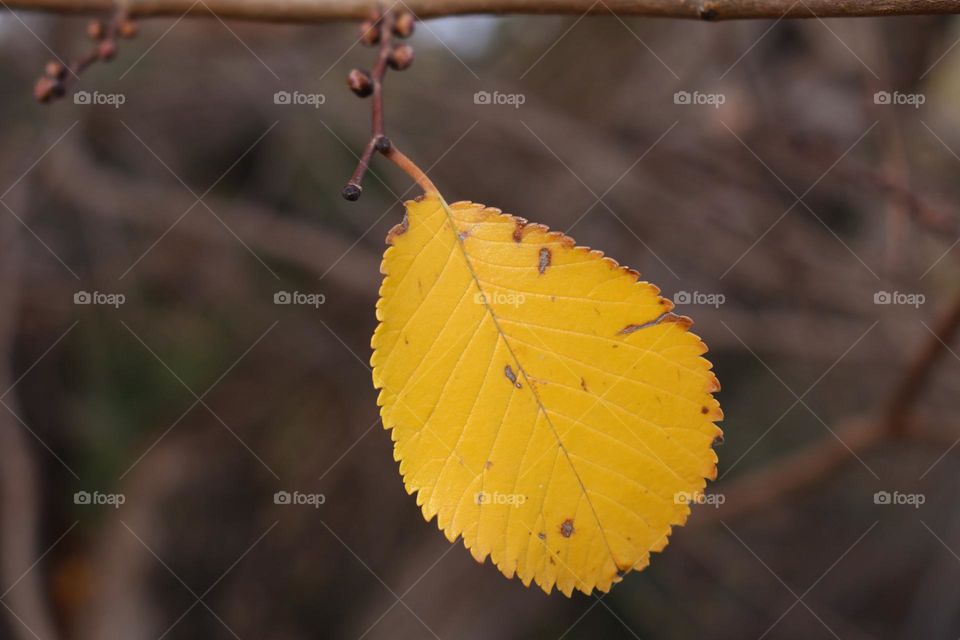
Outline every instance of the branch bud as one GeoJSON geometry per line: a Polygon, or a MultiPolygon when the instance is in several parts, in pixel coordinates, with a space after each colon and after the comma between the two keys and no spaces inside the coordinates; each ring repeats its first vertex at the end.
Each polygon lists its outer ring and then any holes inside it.
{"type": "Polygon", "coordinates": [[[111,40],[102,40],[97,48],[97,54],[100,60],[104,61],[108,61],[114,58],[117,52],[116,44],[111,40]]]}
{"type": "Polygon", "coordinates": [[[367,20],[360,25],[361,41],[366,45],[371,46],[379,42],[380,38],[380,22],[378,21],[367,20]]]}
{"type": "Polygon", "coordinates": [[[60,61],[48,61],[45,66],[45,75],[50,78],[57,80],[60,80],[64,78],[67,72],[66,68],[60,61]]]}
{"type": "Polygon", "coordinates": [[[94,40],[101,40],[105,34],[105,28],[103,22],[99,20],[93,20],[88,23],[87,29],[87,33],[90,38],[94,40]]]}
{"type": "Polygon", "coordinates": [[[35,99],[42,103],[50,102],[51,100],[64,94],[64,87],[61,80],[44,76],[38,79],[34,87],[34,95],[35,99]]]}
{"type": "Polygon", "coordinates": [[[136,23],[129,19],[123,19],[118,26],[118,33],[122,38],[127,39],[135,37],[138,32],[138,27],[136,23]]]}
{"type": "Polygon", "coordinates": [[[393,30],[394,34],[401,38],[408,38],[413,34],[415,21],[414,17],[411,13],[405,12],[399,14],[396,18],[394,23],[393,30]]]}
{"type": "Polygon", "coordinates": [[[362,192],[362,188],[358,185],[350,183],[345,186],[342,191],[342,195],[346,200],[351,201],[356,201],[359,199],[362,192]]]}
{"type": "Polygon", "coordinates": [[[408,45],[404,44],[396,47],[392,50],[389,56],[388,61],[389,66],[396,70],[403,70],[408,68],[413,62],[414,54],[412,47],[408,45]]]}
{"type": "Polygon", "coordinates": [[[373,84],[369,73],[360,69],[353,69],[348,73],[347,83],[351,90],[358,96],[362,98],[370,95],[373,90],[373,84]]]}

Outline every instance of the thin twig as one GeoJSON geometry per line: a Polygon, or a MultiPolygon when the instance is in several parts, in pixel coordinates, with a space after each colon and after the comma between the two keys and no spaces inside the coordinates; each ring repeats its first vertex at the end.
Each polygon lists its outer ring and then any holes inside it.
{"type": "MultiPolygon", "coordinates": [[[[956,0],[804,0],[699,0],[686,2],[675,0],[606,0],[602,3],[591,0],[405,0],[406,7],[421,19],[454,15],[488,13],[497,14],[603,14],[636,15],[704,20],[852,17],[906,15],[960,14],[960,3],[956,0]]],[[[184,15],[281,22],[315,22],[362,19],[379,8],[379,0],[206,0],[202,4],[191,0],[127,0],[131,17],[179,16],[184,15]]],[[[116,0],[6,0],[4,4],[9,8],[66,12],[103,12],[113,9],[116,0]]]]}
{"type": "Polygon", "coordinates": [[[356,168],[342,192],[345,199],[355,202],[362,193],[362,180],[368,170],[374,152],[380,152],[410,176],[428,193],[437,193],[437,189],[422,170],[398,149],[385,134],[383,99],[383,81],[389,65],[400,71],[406,68],[412,63],[412,50],[408,45],[394,46],[394,34],[406,37],[412,33],[412,16],[408,14],[398,14],[391,10],[375,14],[371,21],[361,25],[361,37],[369,43],[379,43],[378,55],[370,74],[357,69],[351,71],[348,82],[354,92],[362,98],[372,94],[371,125],[371,135],[360,157],[356,168]]]}

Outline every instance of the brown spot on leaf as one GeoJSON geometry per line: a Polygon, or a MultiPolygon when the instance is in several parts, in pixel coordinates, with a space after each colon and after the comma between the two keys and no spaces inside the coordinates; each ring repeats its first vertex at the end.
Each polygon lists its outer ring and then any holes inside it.
{"type": "Polygon", "coordinates": [[[490,460],[487,460],[485,464],[486,469],[488,469],[492,468],[493,464],[494,463],[490,460]]]}
{"type": "Polygon", "coordinates": [[[546,270],[550,265],[552,260],[552,251],[547,247],[542,247],[539,252],[538,269],[540,276],[544,274],[546,270]]]}
{"type": "Polygon", "coordinates": [[[543,532],[538,532],[538,534],[537,535],[540,540],[545,540],[546,538],[546,534],[543,532]]]}
{"type": "Polygon", "coordinates": [[[709,411],[708,407],[704,406],[702,406],[701,409],[701,414],[707,414],[709,411]]]}
{"type": "Polygon", "coordinates": [[[405,215],[402,221],[393,227],[388,233],[386,239],[386,243],[392,245],[395,239],[399,236],[407,232],[409,228],[409,222],[407,216],[405,215]]]}
{"type": "Polygon", "coordinates": [[[685,330],[693,326],[693,321],[688,317],[679,315],[672,313],[667,313],[662,316],[661,322],[668,323],[675,323],[685,330]]]}
{"type": "Polygon", "coordinates": [[[580,384],[581,388],[586,392],[589,392],[585,379],[581,376],[580,384]]]}
{"type": "Polygon", "coordinates": [[[470,235],[470,231],[468,230],[463,230],[458,233],[458,238],[462,241],[466,240],[470,235]]]}
{"type": "Polygon", "coordinates": [[[568,518],[560,524],[559,528],[560,532],[563,537],[568,538],[572,536],[575,531],[574,526],[573,520],[568,518]]]}
{"type": "Polygon", "coordinates": [[[522,242],[525,226],[526,228],[526,222],[520,219],[517,219],[515,228],[512,234],[512,237],[515,242],[520,243],[522,242]]]}
{"type": "Polygon", "coordinates": [[[720,434],[715,437],[713,441],[711,446],[714,447],[718,447],[724,444],[724,438],[723,434],[720,434]]]}
{"type": "Polygon", "coordinates": [[[522,387],[521,383],[517,379],[516,375],[509,364],[507,364],[504,369],[504,373],[507,378],[516,388],[521,389],[522,387]]]}

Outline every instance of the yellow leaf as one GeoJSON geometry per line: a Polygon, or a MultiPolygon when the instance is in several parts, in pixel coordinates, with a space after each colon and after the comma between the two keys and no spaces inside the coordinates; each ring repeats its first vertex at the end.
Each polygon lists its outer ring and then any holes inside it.
{"type": "Polygon", "coordinates": [[[691,496],[702,496],[706,478],[715,479],[717,458],[712,446],[721,436],[722,411],[711,393],[719,389],[702,341],[688,330],[691,320],[669,313],[673,305],[634,272],[548,228],[467,201],[449,205],[435,193],[407,203],[407,218],[390,232],[382,269],[385,275],[376,312],[380,323],[373,337],[373,376],[384,426],[391,431],[403,479],[428,521],[434,517],[452,543],[459,535],[479,563],[489,555],[506,577],[519,576],[526,586],[533,580],[545,591],[606,591],[627,572],[646,567],[651,553],[665,548],[672,527],[686,522],[691,496]]]}

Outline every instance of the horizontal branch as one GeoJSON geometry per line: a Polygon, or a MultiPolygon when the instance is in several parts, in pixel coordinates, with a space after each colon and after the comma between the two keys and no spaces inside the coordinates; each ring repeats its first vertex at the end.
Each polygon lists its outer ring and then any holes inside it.
{"type": "MultiPolygon", "coordinates": [[[[801,18],[947,14],[960,13],[960,0],[593,0],[405,0],[404,4],[421,19],[462,14],[610,14],[667,17],[705,20],[801,18]]],[[[73,13],[109,12],[119,5],[127,7],[131,17],[181,16],[185,14],[200,16],[215,14],[223,18],[283,22],[316,22],[365,18],[382,3],[375,0],[200,0],[8,0],[3,5],[8,8],[73,13]]]]}

